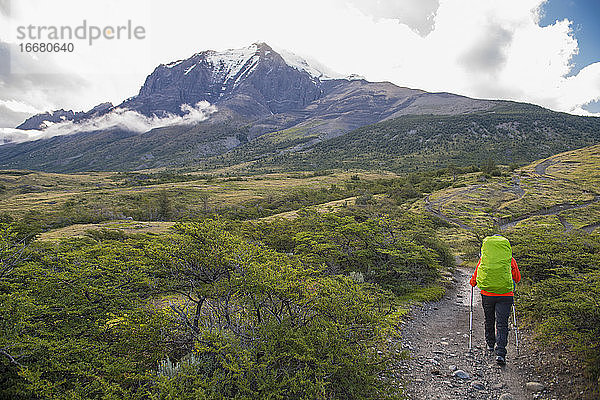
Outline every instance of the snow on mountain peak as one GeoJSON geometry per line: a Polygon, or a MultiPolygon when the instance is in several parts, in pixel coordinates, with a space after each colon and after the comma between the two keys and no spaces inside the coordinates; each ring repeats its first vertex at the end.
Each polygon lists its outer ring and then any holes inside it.
{"type": "Polygon", "coordinates": [[[275,49],[263,42],[257,42],[246,47],[235,49],[229,49],[221,51],[209,50],[196,54],[190,59],[196,59],[196,63],[191,65],[185,62],[189,60],[179,60],[165,65],[165,67],[170,69],[184,63],[186,67],[184,75],[186,75],[193,69],[195,65],[200,63],[205,62],[211,66],[213,70],[213,77],[220,80],[225,83],[230,82],[237,83],[243,78],[249,75],[256,67],[261,57],[266,57],[273,53],[279,54],[287,65],[300,71],[305,71],[313,78],[318,80],[339,79],[344,79],[344,76],[331,70],[315,60],[307,57],[302,57],[295,54],[290,51],[280,48],[275,49]]]}
{"type": "Polygon", "coordinates": [[[314,78],[321,80],[336,79],[342,78],[342,75],[329,69],[315,60],[299,56],[285,49],[277,48],[276,51],[284,60],[288,65],[296,69],[305,71],[314,78]]]}
{"type": "Polygon", "coordinates": [[[229,82],[230,80],[235,79],[234,84],[238,82],[244,77],[250,74],[256,67],[260,57],[259,52],[259,47],[256,43],[240,49],[229,49],[221,52],[211,51],[206,55],[205,61],[213,66],[213,74],[214,78],[221,80],[224,84],[229,82]]]}

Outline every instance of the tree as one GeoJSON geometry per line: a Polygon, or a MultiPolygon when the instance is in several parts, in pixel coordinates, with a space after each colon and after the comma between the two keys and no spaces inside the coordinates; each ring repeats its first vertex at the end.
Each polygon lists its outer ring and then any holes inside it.
{"type": "Polygon", "coordinates": [[[457,178],[457,174],[459,171],[459,170],[458,166],[454,163],[449,163],[447,169],[450,174],[452,174],[453,182],[454,183],[455,183],[457,178]]]}
{"type": "Polygon", "coordinates": [[[203,362],[188,369],[189,379],[172,379],[165,383],[164,392],[179,392],[181,398],[189,398],[203,388],[227,397],[252,398],[296,398],[367,399],[382,398],[385,391],[393,397],[390,381],[379,378],[387,374],[388,361],[379,357],[376,349],[384,334],[393,326],[396,317],[384,311],[383,298],[348,277],[323,275],[319,270],[306,264],[298,257],[274,251],[257,242],[250,242],[231,232],[219,220],[205,220],[201,223],[181,224],[172,242],[165,244],[162,262],[166,270],[164,287],[181,295],[181,301],[171,303],[171,309],[177,314],[181,332],[187,332],[185,348],[203,362]]]}
{"type": "Polygon", "coordinates": [[[158,203],[158,217],[160,220],[167,221],[171,219],[173,213],[171,201],[169,195],[167,191],[163,189],[159,192],[158,203]]]}
{"type": "Polygon", "coordinates": [[[14,224],[8,223],[0,223],[0,280],[5,279],[22,260],[25,255],[25,251],[29,242],[29,237],[19,238],[19,233],[16,229],[14,224]]]}
{"type": "Polygon", "coordinates": [[[201,202],[203,206],[203,211],[208,214],[209,208],[210,194],[207,192],[202,192],[198,194],[198,198],[201,202]]]}
{"type": "Polygon", "coordinates": [[[492,175],[497,169],[497,166],[493,158],[492,157],[488,157],[487,160],[482,169],[483,172],[488,175],[492,175]]]}

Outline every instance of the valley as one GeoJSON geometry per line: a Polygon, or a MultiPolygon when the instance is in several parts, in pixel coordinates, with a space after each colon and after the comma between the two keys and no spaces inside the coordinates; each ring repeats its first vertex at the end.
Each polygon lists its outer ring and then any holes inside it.
{"type": "MultiPolygon", "coordinates": [[[[382,347],[380,351],[397,370],[391,378],[398,397],[435,396],[441,389],[447,394],[437,398],[496,398],[505,393],[530,398],[524,384],[529,380],[542,381],[546,388],[536,398],[571,398],[567,387],[573,384],[589,398],[594,398],[592,367],[580,360],[596,356],[574,339],[562,339],[561,357],[549,363],[534,356],[536,351],[557,351],[553,333],[560,326],[547,327],[540,304],[556,307],[540,288],[552,284],[571,285],[573,280],[589,279],[587,290],[596,290],[600,214],[598,210],[600,147],[596,145],[556,155],[519,168],[496,165],[490,170],[448,169],[422,173],[402,174],[360,171],[291,172],[229,177],[200,172],[180,174],[163,171],[120,173],[59,174],[17,170],[1,172],[3,191],[1,204],[4,221],[13,221],[16,230],[36,235],[31,251],[57,251],[69,259],[80,243],[108,254],[124,246],[149,246],[145,252],[155,253],[159,242],[176,244],[187,229],[211,229],[213,239],[227,233],[298,257],[306,266],[324,262],[324,276],[343,273],[377,290],[391,291],[379,299],[389,306],[395,321],[385,336],[396,345],[382,347]],[[454,304],[464,300],[464,278],[474,266],[482,237],[498,231],[510,239],[525,278],[518,295],[523,347],[514,367],[502,370],[487,366],[484,355],[464,358],[465,309],[454,304]],[[454,335],[452,357],[423,350],[454,335]],[[388,253],[386,238],[389,233],[402,235],[402,253],[388,253]],[[467,380],[458,379],[444,369],[453,364],[476,376],[467,380]],[[372,261],[396,254],[387,262],[397,273],[369,269],[382,261],[372,261]],[[447,319],[459,313],[458,325],[444,332],[447,319]],[[428,358],[436,359],[438,375],[431,375],[428,358]],[[559,372],[567,365],[581,370],[570,375],[559,372]],[[439,337],[417,333],[419,329],[439,331],[439,337]],[[402,353],[415,359],[402,361],[402,353]],[[554,261],[549,271],[546,257],[554,261]],[[405,262],[412,267],[402,272],[405,262]],[[406,364],[412,372],[405,375],[406,364]],[[575,260],[571,254],[581,252],[575,260]]],[[[175,327],[180,314],[192,317],[193,292],[176,286],[163,290],[150,289],[173,314],[175,327]]],[[[564,335],[577,335],[590,328],[586,320],[568,321],[569,309],[555,308],[553,317],[565,318],[564,335]]],[[[134,252],[128,270],[153,263],[134,252]]],[[[586,307],[585,298],[566,291],[571,307],[586,307]]],[[[595,311],[584,308],[591,321],[595,311]]]]}

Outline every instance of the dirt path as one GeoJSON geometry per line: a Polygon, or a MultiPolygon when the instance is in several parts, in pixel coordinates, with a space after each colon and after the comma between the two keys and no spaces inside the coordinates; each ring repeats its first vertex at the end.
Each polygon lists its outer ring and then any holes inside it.
{"type": "MultiPolygon", "coordinates": [[[[592,200],[586,201],[579,204],[569,203],[558,204],[532,212],[507,220],[503,220],[497,221],[498,227],[500,231],[504,231],[515,226],[518,223],[527,219],[538,216],[543,216],[556,215],[567,232],[575,228],[561,216],[559,214],[565,211],[584,208],[600,201],[600,195],[596,195],[592,200]]],[[[431,202],[430,195],[426,196],[425,201],[425,207],[426,211],[447,222],[468,231],[472,231],[474,228],[463,223],[459,220],[450,217],[446,215],[441,211],[444,205],[454,197],[475,191],[482,187],[482,185],[473,185],[463,190],[455,192],[431,202]]],[[[513,185],[506,191],[512,191],[518,198],[510,202],[519,201],[525,194],[525,190],[521,187],[521,181],[519,177],[513,177],[513,185]]],[[[548,179],[560,179],[574,183],[576,183],[567,179],[550,177],[544,173],[547,167],[553,165],[552,160],[548,160],[535,167],[536,173],[542,177],[548,177],[548,179]]],[[[584,230],[590,232],[597,228],[599,224],[593,224],[581,228],[584,230]]]]}
{"type": "Polygon", "coordinates": [[[526,390],[526,382],[537,380],[527,354],[527,348],[521,348],[520,357],[516,354],[514,333],[510,331],[506,366],[500,367],[496,363],[493,355],[487,354],[483,329],[483,316],[480,297],[476,289],[474,297],[473,332],[473,354],[468,353],[470,286],[467,282],[471,272],[464,268],[458,268],[454,275],[454,283],[442,300],[414,309],[402,332],[402,347],[410,352],[411,358],[401,362],[401,367],[409,380],[405,387],[405,393],[409,399],[500,399],[504,400],[515,399],[553,399],[552,394],[547,392],[535,393],[526,390]],[[470,375],[465,379],[456,376],[458,369],[470,375]]]}
{"type": "Polygon", "coordinates": [[[546,174],[546,169],[551,166],[560,162],[560,160],[556,160],[552,158],[550,158],[536,165],[534,169],[537,174],[543,177],[548,178],[554,178],[546,174]]]}
{"type": "MultiPolygon", "coordinates": [[[[561,217],[559,214],[565,211],[583,208],[596,203],[600,201],[600,195],[591,200],[583,202],[579,204],[569,203],[558,204],[547,208],[543,208],[534,212],[528,213],[520,216],[508,221],[504,222],[499,225],[499,229],[502,231],[515,226],[517,223],[536,216],[542,216],[557,215],[560,221],[561,217]]],[[[573,225],[569,224],[563,219],[561,222],[567,231],[573,229],[573,225]]]]}

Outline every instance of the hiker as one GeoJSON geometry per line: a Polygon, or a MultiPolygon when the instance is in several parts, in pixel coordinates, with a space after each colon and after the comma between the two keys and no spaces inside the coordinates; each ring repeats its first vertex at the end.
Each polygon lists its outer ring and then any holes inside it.
{"type": "Polygon", "coordinates": [[[506,363],[506,347],[508,339],[508,321],[513,303],[514,290],[514,284],[521,280],[521,275],[516,262],[512,255],[512,251],[509,240],[499,235],[484,237],[479,261],[469,283],[474,287],[478,286],[481,291],[482,302],[485,318],[485,337],[489,353],[495,352],[497,362],[502,365],[506,363]]]}

